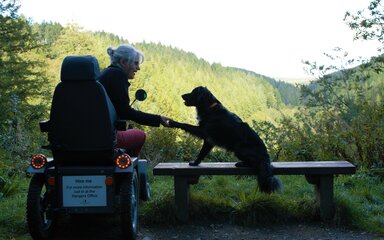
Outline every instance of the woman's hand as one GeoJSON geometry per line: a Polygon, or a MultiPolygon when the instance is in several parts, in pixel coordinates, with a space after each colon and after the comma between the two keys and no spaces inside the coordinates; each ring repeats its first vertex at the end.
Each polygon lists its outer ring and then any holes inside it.
{"type": "Polygon", "coordinates": [[[161,117],[161,121],[160,124],[166,127],[170,127],[169,122],[170,121],[173,119],[163,116],[159,116],[161,117]]]}

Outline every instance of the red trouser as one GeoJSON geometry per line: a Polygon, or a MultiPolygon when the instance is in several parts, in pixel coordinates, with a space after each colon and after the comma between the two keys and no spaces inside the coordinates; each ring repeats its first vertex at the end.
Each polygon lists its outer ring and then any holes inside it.
{"type": "Polygon", "coordinates": [[[146,134],[142,130],[136,129],[129,129],[125,131],[117,131],[117,148],[124,148],[128,150],[129,151],[131,151],[134,156],[138,156],[139,153],[141,149],[144,144],[146,138],[146,134]]]}

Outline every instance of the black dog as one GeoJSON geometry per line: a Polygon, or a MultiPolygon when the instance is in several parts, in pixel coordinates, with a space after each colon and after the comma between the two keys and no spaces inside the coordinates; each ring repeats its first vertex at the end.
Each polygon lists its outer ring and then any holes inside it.
{"type": "Polygon", "coordinates": [[[272,168],[269,155],[266,146],[262,140],[254,130],[250,128],[248,124],[244,122],[236,115],[227,110],[214,96],[206,87],[197,87],[190,93],[182,95],[186,106],[192,106],[196,107],[199,124],[199,126],[195,126],[174,121],[170,121],[170,127],[179,128],[204,140],[203,146],[196,160],[188,163],[192,166],[197,166],[213,148],[215,146],[219,146],[233,152],[240,161],[235,166],[242,167],[248,166],[254,168],[258,177],[258,183],[261,191],[266,192],[271,192],[279,190],[281,186],[280,180],[272,175],[272,168]]]}

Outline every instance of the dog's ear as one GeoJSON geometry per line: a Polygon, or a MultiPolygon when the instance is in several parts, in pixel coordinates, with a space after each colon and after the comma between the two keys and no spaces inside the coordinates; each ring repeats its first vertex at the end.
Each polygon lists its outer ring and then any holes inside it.
{"type": "Polygon", "coordinates": [[[216,99],[207,87],[201,87],[199,90],[199,96],[198,94],[199,99],[197,99],[200,104],[205,107],[207,107],[211,105],[212,103],[217,101],[216,99]]]}
{"type": "Polygon", "coordinates": [[[204,92],[203,90],[204,88],[200,86],[201,87],[197,87],[195,90],[197,91],[194,91],[194,99],[195,99],[197,104],[200,105],[201,105],[201,104],[204,100],[204,92]]]}

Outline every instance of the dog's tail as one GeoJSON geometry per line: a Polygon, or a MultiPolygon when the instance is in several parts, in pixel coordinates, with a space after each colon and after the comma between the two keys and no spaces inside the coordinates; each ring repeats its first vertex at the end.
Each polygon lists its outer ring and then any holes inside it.
{"type": "Polygon", "coordinates": [[[258,179],[258,184],[261,191],[267,193],[277,192],[281,191],[283,186],[281,180],[277,177],[272,175],[272,167],[270,163],[263,163],[258,169],[258,175],[257,173],[258,179]]]}
{"type": "Polygon", "coordinates": [[[259,187],[261,191],[267,193],[278,192],[282,190],[282,183],[280,179],[278,177],[274,176],[271,176],[261,181],[259,180],[259,187]]]}

